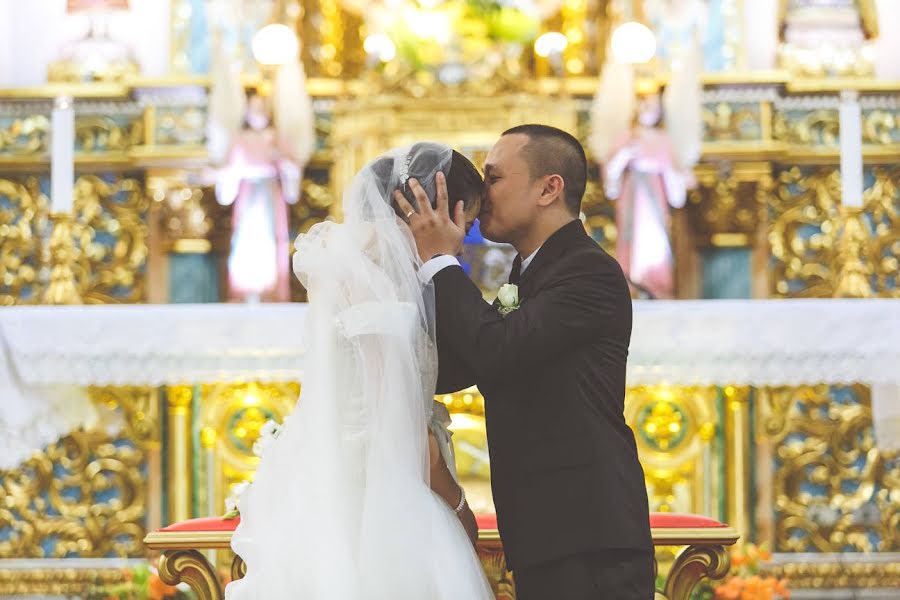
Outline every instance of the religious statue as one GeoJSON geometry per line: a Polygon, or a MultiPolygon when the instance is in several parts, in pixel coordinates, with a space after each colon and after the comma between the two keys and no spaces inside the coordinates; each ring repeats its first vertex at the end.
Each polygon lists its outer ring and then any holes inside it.
{"type": "Polygon", "coordinates": [[[657,92],[639,98],[634,124],[614,144],[604,163],[604,185],[607,196],[616,201],[616,221],[618,229],[616,257],[631,283],[651,296],[658,299],[672,298],[674,294],[674,260],[669,234],[669,207],[680,208],[685,204],[686,190],[693,182],[692,172],[680,169],[670,135],[659,127],[662,116],[662,103],[657,92]]]}
{"type": "Polygon", "coordinates": [[[215,174],[216,199],[220,204],[233,206],[231,243],[228,264],[228,300],[250,302],[267,301],[282,302],[290,300],[290,250],[288,205],[298,202],[304,164],[310,159],[315,143],[312,103],[306,90],[303,69],[297,58],[279,67],[275,76],[270,108],[266,98],[257,93],[246,96],[239,77],[238,62],[224,60],[220,38],[215,41],[219,49],[214,56],[208,139],[207,144],[211,158],[216,165],[215,174]]]}
{"type": "Polygon", "coordinates": [[[216,198],[221,205],[233,205],[231,246],[228,262],[229,298],[238,301],[288,301],[290,296],[289,240],[287,204],[294,204],[298,200],[300,183],[300,168],[273,129],[265,100],[255,93],[248,99],[245,126],[235,137],[224,165],[219,169],[216,184],[216,198]]]}

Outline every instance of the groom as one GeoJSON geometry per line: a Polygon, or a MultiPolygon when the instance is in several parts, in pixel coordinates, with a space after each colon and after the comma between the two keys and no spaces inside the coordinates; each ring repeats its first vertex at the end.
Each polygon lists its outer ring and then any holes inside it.
{"type": "Polygon", "coordinates": [[[410,180],[420,212],[415,212],[400,193],[394,195],[406,215],[424,264],[419,273],[423,280],[434,278],[439,366],[438,394],[477,385],[485,398],[493,494],[508,566],[514,571],[518,600],[651,600],[654,595],[653,549],[649,529],[647,495],[633,435],[623,418],[626,361],[632,325],[632,307],[628,288],[619,265],[587,235],[578,217],[586,182],[586,158],[581,144],[567,132],[543,125],[522,125],[506,131],[487,156],[485,167],[486,196],[479,216],[483,235],[489,240],[510,243],[518,252],[508,281],[518,286],[518,308],[505,316],[483,301],[481,292],[463,271],[455,257],[461,251],[465,225],[461,201],[455,204],[451,220],[444,178],[438,177],[438,207],[433,210],[422,187],[410,180]]]}

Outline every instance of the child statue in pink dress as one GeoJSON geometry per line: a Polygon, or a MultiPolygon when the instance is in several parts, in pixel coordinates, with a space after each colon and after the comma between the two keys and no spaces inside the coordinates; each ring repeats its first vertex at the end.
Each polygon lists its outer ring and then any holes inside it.
{"type": "Polygon", "coordinates": [[[288,226],[288,205],[298,201],[300,182],[300,167],[291,157],[290,151],[272,126],[264,98],[255,94],[248,99],[244,128],[236,133],[223,165],[217,172],[216,197],[221,205],[233,205],[231,246],[228,261],[229,299],[234,301],[256,302],[260,301],[283,302],[290,300],[290,244],[288,226]]]}
{"type": "Polygon", "coordinates": [[[616,257],[630,281],[656,298],[665,299],[674,297],[674,262],[670,234],[670,208],[680,208],[685,204],[686,190],[693,181],[693,174],[679,169],[671,140],[665,131],[658,127],[662,114],[661,102],[657,93],[639,99],[636,123],[616,141],[604,164],[604,183],[607,196],[616,201],[616,219],[618,230],[616,257]]]}

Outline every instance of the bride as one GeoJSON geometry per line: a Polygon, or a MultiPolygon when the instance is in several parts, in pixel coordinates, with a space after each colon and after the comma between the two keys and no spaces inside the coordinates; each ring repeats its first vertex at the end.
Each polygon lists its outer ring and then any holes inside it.
{"type": "Polygon", "coordinates": [[[452,200],[464,200],[468,222],[478,213],[484,184],[477,170],[464,156],[441,144],[420,143],[379,156],[356,176],[344,198],[344,224],[322,222],[297,239],[293,270],[309,292],[309,310],[306,322],[307,353],[302,398],[276,438],[266,448],[253,483],[238,501],[241,518],[230,545],[247,563],[247,575],[226,587],[226,600],[485,600],[494,598],[473,548],[478,527],[456,480],[445,409],[433,400],[437,374],[433,288],[421,285],[416,272],[420,264],[414,243],[390,197],[399,187],[416,206],[406,181],[414,177],[434,199],[436,173],[444,173],[452,200]]]}

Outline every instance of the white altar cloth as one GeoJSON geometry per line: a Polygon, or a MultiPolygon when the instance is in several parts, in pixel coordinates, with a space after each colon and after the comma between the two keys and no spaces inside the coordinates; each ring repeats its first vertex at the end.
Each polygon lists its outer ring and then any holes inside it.
{"type": "MultiPolygon", "coordinates": [[[[302,380],[304,363],[303,322],[308,308],[302,304],[207,304],[203,305],[120,305],[60,307],[15,307],[0,309],[0,437],[24,438],[11,445],[0,442],[0,469],[18,463],[31,451],[76,427],[88,400],[72,386],[103,385],[165,385],[206,382],[302,380]]],[[[866,383],[873,386],[878,439],[900,439],[900,412],[896,393],[900,386],[900,300],[737,300],[733,301],[636,301],[628,369],[628,384],[715,385],[778,385],[866,383]]]]}

